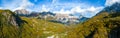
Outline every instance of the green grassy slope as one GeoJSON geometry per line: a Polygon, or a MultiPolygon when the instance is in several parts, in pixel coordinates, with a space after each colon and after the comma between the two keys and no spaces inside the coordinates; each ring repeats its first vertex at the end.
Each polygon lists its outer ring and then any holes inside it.
{"type": "Polygon", "coordinates": [[[44,38],[51,37],[58,38],[56,37],[61,38],[120,38],[120,12],[113,13],[101,12],[101,13],[97,15],[85,22],[84,23],[73,26],[74,25],[68,26],[66,26],[59,23],[54,23],[47,20],[40,19],[34,18],[30,18],[17,16],[14,12],[12,12],[9,10],[0,10],[0,38],[44,38]]]}
{"type": "Polygon", "coordinates": [[[8,10],[0,10],[0,38],[44,38],[54,35],[54,38],[56,36],[57,37],[61,37],[62,38],[66,36],[64,35],[66,30],[66,26],[62,25],[63,24],[48,22],[47,20],[43,20],[34,18],[20,17],[16,15],[12,12],[8,10]]]}
{"type": "Polygon", "coordinates": [[[104,12],[100,13],[100,14],[95,16],[84,23],[82,24],[78,24],[78,26],[73,30],[74,31],[69,33],[74,33],[74,35],[70,35],[77,38],[120,38],[119,36],[120,32],[119,28],[120,30],[120,12],[114,13],[110,13],[110,14],[106,12],[104,12]]]}

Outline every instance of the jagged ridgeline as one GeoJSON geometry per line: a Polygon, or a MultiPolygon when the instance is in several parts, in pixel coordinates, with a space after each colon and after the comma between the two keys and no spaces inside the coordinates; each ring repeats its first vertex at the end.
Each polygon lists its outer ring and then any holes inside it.
{"type": "Polygon", "coordinates": [[[50,36],[54,36],[55,38],[55,36],[60,37],[62,37],[60,38],[67,36],[65,35],[66,27],[64,25],[57,23],[48,22],[48,21],[35,18],[20,17],[13,12],[9,10],[0,10],[0,38],[45,38],[50,36]]]}

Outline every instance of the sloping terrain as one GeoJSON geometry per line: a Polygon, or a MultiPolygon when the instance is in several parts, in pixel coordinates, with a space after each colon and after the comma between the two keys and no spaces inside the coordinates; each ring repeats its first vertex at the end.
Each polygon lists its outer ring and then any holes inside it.
{"type": "Polygon", "coordinates": [[[19,16],[13,12],[9,10],[0,10],[0,38],[120,38],[120,12],[118,8],[120,8],[119,6],[120,4],[116,3],[111,6],[107,7],[93,17],[83,23],[78,24],[76,25],[72,25],[66,26],[62,24],[54,22],[51,22],[47,20],[43,19],[32,18],[31,16],[31,18],[27,17],[19,16]]]}
{"type": "Polygon", "coordinates": [[[51,36],[55,35],[54,36],[54,37],[57,36],[57,37],[61,37],[61,38],[66,36],[64,35],[66,30],[65,27],[67,26],[61,25],[63,24],[49,22],[45,20],[42,20],[34,18],[20,17],[14,14],[15,13],[8,10],[0,10],[0,32],[1,30],[0,34],[0,38],[45,38],[51,36]]]}
{"type": "Polygon", "coordinates": [[[120,4],[116,3],[111,6],[107,7],[100,12],[101,13],[95,14],[97,15],[93,17],[87,21],[82,24],[78,24],[78,26],[72,31],[68,33],[73,35],[67,35],[72,37],[69,38],[120,38],[120,12],[117,10],[119,10],[119,6],[120,4]]]}
{"type": "MultiPolygon", "coordinates": [[[[119,31],[120,27],[120,19],[119,21],[120,17],[120,16],[115,16],[113,15],[120,14],[120,12],[118,13],[111,14],[103,13],[99,14],[101,15],[96,16],[82,24],[78,24],[78,28],[77,26],[72,33],[75,33],[74,37],[79,38],[120,38],[119,35],[120,31],[119,33],[120,29],[119,31]],[[104,17],[104,15],[105,15],[105,16],[104,17]],[[76,35],[76,36],[75,37],[75,35],[76,35]]],[[[70,31],[70,33],[71,33],[71,32],[70,31]]],[[[73,35],[72,34],[72,36],[73,36],[73,35]]]]}

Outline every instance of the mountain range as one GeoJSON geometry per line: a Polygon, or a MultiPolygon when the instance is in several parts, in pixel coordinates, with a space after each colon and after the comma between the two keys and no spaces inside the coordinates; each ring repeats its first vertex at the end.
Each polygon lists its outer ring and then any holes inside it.
{"type": "Polygon", "coordinates": [[[78,17],[70,14],[62,14],[58,13],[46,12],[30,12],[24,9],[22,9],[20,10],[13,11],[20,16],[31,17],[36,17],[42,19],[50,20],[51,22],[55,22],[69,25],[70,24],[75,24],[82,23],[87,20],[89,19],[89,18],[82,16],[82,15],[78,17]]]}
{"type": "Polygon", "coordinates": [[[51,37],[56,38],[120,38],[120,3],[116,3],[110,6],[105,7],[104,9],[97,14],[91,18],[87,18],[82,16],[78,17],[73,16],[68,14],[55,14],[51,12],[39,12],[41,13],[33,12],[29,13],[26,11],[21,10],[13,12],[9,10],[0,10],[0,32],[1,30],[0,34],[0,38],[47,38],[51,37]],[[69,23],[70,20],[70,25],[68,26],[65,25],[58,22],[61,22],[67,24],[69,23]],[[74,23],[78,22],[76,21],[79,21],[78,23],[74,25],[74,23]],[[82,23],[80,23],[81,20],[82,23]],[[75,22],[73,22],[74,20],[75,22]],[[57,21],[58,23],[56,23],[57,21]],[[23,13],[24,12],[26,13],[23,13]]]}

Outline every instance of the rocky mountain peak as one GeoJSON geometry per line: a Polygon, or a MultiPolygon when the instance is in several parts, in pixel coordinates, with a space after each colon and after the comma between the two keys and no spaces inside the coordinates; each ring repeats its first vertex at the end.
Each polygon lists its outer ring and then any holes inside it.
{"type": "Polygon", "coordinates": [[[19,9],[21,10],[17,10],[13,11],[17,14],[20,14],[25,15],[30,14],[28,13],[30,12],[25,9],[19,9]]]}
{"type": "Polygon", "coordinates": [[[113,12],[120,12],[120,3],[116,3],[118,2],[114,3],[113,5],[105,7],[105,8],[102,10],[110,13],[113,12]]]}
{"type": "Polygon", "coordinates": [[[22,22],[22,20],[13,12],[9,10],[0,10],[0,25],[9,25],[20,26],[22,22]]]}

